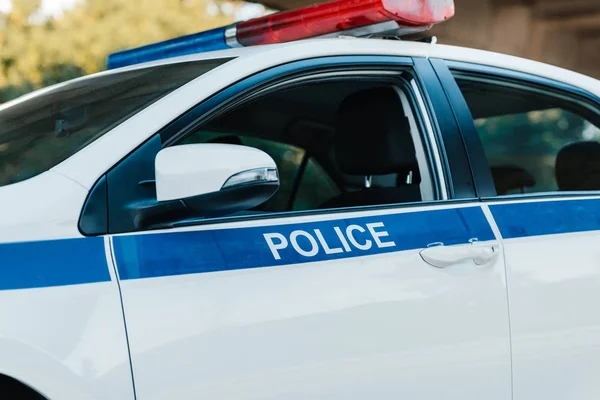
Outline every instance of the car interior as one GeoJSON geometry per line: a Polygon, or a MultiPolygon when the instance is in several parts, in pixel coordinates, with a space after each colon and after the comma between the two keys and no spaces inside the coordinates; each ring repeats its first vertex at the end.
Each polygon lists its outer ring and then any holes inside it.
{"type": "Polygon", "coordinates": [[[433,188],[430,180],[422,180],[423,171],[429,171],[428,162],[422,144],[419,124],[404,87],[379,81],[355,79],[321,83],[310,83],[273,92],[252,101],[204,125],[187,137],[182,143],[219,143],[240,144],[257,148],[269,154],[277,164],[280,176],[280,189],[270,200],[252,211],[257,212],[277,212],[340,208],[416,202],[433,199],[433,188]]]}
{"type": "Polygon", "coordinates": [[[584,125],[590,126],[599,133],[600,120],[599,115],[594,111],[570,101],[534,91],[465,79],[458,81],[459,85],[476,123],[491,119],[496,125],[495,132],[503,132],[504,137],[493,139],[494,145],[483,143],[489,159],[499,155],[504,162],[500,163],[491,161],[490,166],[498,195],[544,191],[535,188],[544,177],[540,170],[544,168],[550,171],[555,191],[575,191],[600,190],[600,144],[595,138],[589,139],[585,138],[584,125]],[[538,128],[543,122],[544,115],[557,115],[570,117],[570,121],[560,120],[544,125],[544,129],[538,128]],[[515,116],[526,116],[525,121],[510,119],[515,116]],[[503,146],[496,145],[504,141],[503,146]]]}

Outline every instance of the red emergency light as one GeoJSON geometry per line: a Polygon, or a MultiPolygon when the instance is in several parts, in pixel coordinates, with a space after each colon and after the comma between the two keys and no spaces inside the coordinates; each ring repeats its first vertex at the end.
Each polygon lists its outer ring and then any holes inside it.
{"type": "Polygon", "coordinates": [[[238,23],[236,38],[241,45],[246,46],[280,43],[321,36],[391,21],[397,22],[399,26],[428,29],[433,25],[444,21],[454,16],[454,0],[337,0],[300,9],[282,12],[244,22],[238,23]]]}
{"type": "Polygon", "coordinates": [[[108,58],[107,65],[109,69],[145,62],[208,51],[227,49],[233,47],[281,43],[310,38],[339,35],[360,36],[387,33],[398,36],[417,31],[427,30],[437,23],[442,22],[454,16],[454,0],[336,0],[300,9],[282,12],[220,28],[198,33],[111,54],[108,58]]]}

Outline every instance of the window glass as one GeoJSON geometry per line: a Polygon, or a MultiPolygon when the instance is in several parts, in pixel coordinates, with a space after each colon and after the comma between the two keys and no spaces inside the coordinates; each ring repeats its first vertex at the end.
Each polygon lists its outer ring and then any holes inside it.
{"type": "Polygon", "coordinates": [[[493,84],[466,80],[458,80],[470,108],[489,163],[492,171],[498,195],[576,190],[600,190],[600,175],[596,175],[600,170],[600,120],[597,114],[581,104],[560,98],[522,89],[516,89],[493,84]]]}
{"type": "Polygon", "coordinates": [[[268,94],[235,108],[204,124],[181,140],[180,144],[195,143],[227,143],[252,147],[267,153],[275,162],[279,170],[280,187],[268,201],[247,212],[254,213],[317,210],[429,201],[433,200],[432,196],[423,198],[421,185],[431,187],[431,180],[423,183],[421,174],[429,174],[427,166],[428,160],[420,142],[422,138],[410,99],[400,87],[378,82],[349,79],[331,82],[297,86],[268,94]]]}
{"type": "Polygon", "coordinates": [[[19,99],[0,108],[0,186],[22,181],[41,173],[63,161],[119,124],[159,99],[197,77],[226,62],[226,59],[197,62],[183,63],[101,75],[86,79],[75,80],[55,87],[25,100],[19,99]]]}
{"type": "Polygon", "coordinates": [[[312,158],[308,160],[294,203],[293,210],[305,210],[318,208],[328,200],[342,193],[335,183],[325,172],[315,159],[312,158]]]}

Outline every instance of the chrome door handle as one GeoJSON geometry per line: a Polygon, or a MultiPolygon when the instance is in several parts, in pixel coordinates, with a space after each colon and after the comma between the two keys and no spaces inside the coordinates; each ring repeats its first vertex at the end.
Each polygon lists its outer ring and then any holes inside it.
{"type": "Polygon", "coordinates": [[[429,247],[420,252],[421,258],[430,265],[437,268],[446,268],[465,261],[472,261],[475,265],[484,266],[490,263],[497,258],[499,251],[499,246],[495,243],[488,244],[472,243],[473,244],[449,246],[440,245],[433,247],[429,247]]]}

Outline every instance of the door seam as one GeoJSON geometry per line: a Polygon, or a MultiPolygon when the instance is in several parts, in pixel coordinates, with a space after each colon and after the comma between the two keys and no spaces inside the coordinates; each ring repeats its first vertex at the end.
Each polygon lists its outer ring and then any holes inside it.
{"type": "Polygon", "coordinates": [[[131,378],[132,385],[133,395],[134,400],[137,400],[136,388],[133,367],[133,363],[127,325],[124,307],[124,303],[118,270],[115,258],[114,251],[112,236],[106,236],[105,239],[105,244],[110,255],[110,260],[107,256],[107,261],[111,264],[117,284],[123,319],[127,348],[131,378]]]}
{"type": "Polygon", "coordinates": [[[507,311],[509,339],[510,362],[511,392],[511,399],[514,399],[514,374],[512,333],[509,288],[506,252],[505,250],[504,241],[498,226],[488,205],[488,204],[482,202],[481,205],[482,209],[495,236],[500,243],[504,264],[505,287],[506,293],[507,311]]]}

